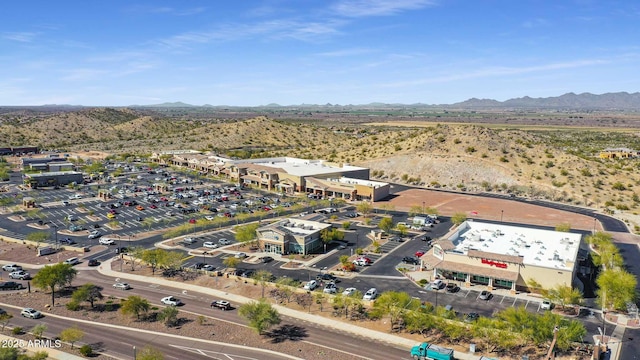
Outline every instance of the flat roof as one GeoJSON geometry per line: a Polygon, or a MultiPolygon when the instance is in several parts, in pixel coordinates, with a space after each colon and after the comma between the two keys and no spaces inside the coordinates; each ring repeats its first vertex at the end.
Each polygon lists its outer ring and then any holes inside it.
{"type": "Polygon", "coordinates": [[[573,269],[573,264],[576,260],[581,241],[582,235],[580,234],[489,223],[477,221],[466,221],[449,239],[455,247],[451,251],[469,255],[470,250],[474,257],[479,253],[499,254],[498,260],[513,257],[520,257],[523,264],[565,270],[573,269]]]}
{"type": "Polygon", "coordinates": [[[331,224],[297,218],[287,218],[289,219],[284,219],[277,222],[264,227],[259,230],[263,230],[269,228],[274,228],[279,229],[295,234],[304,235],[308,235],[313,234],[331,226],[331,224]]]}
{"type": "Polygon", "coordinates": [[[78,175],[82,176],[83,175],[81,172],[71,171],[60,171],[56,172],[48,172],[29,174],[25,174],[25,176],[33,178],[38,177],[60,176],[67,175],[78,175]]]}
{"type": "Polygon", "coordinates": [[[267,167],[279,168],[286,172],[286,173],[298,176],[309,176],[323,174],[329,174],[342,171],[349,171],[366,170],[367,168],[353,166],[345,164],[341,167],[339,167],[327,164],[324,160],[316,160],[287,157],[279,157],[277,158],[272,158],[252,159],[245,161],[237,161],[234,163],[239,164],[243,162],[250,163],[267,167]]]}

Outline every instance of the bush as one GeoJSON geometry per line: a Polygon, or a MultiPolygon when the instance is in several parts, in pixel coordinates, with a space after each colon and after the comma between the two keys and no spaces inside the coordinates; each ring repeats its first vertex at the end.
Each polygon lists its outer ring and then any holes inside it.
{"type": "Polygon", "coordinates": [[[83,345],[79,350],[81,355],[85,356],[86,357],[90,356],[93,354],[93,350],[90,345],[83,345]]]}
{"type": "Polygon", "coordinates": [[[81,307],[79,303],[74,301],[72,301],[66,304],[66,308],[71,311],[76,311],[80,310],[81,307]]]}
{"type": "Polygon", "coordinates": [[[14,327],[12,330],[12,334],[15,335],[19,335],[23,334],[23,328],[21,327],[14,327]]]}

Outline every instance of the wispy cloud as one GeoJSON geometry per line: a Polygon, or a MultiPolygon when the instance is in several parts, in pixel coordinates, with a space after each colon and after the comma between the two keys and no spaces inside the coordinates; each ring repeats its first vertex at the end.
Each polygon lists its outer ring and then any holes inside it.
{"type": "Polygon", "coordinates": [[[161,14],[165,14],[177,16],[186,16],[198,14],[206,11],[206,7],[198,7],[183,9],[178,9],[171,7],[163,7],[141,6],[132,6],[125,9],[125,11],[133,13],[140,13],[161,14]]]}
{"type": "Polygon", "coordinates": [[[21,42],[29,43],[33,41],[34,39],[38,34],[39,33],[31,32],[9,32],[1,34],[3,35],[1,36],[6,39],[21,42]]]}
{"type": "Polygon", "coordinates": [[[168,38],[157,40],[159,44],[172,48],[181,48],[188,47],[195,44],[202,44],[219,41],[220,42],[254,38],[273,39],[278,39],[291,38],[306,41],[314,41],[332,35],[340,34],[340,28],[343,22],[338,20],[331,20],[324,22],[306,22],[291,20],[273,20],[252,24],[246,24],[232,23],[223,25],[211,30],[205,31],[197,31],[182,33],[168,38]]]}
{"type": "Polygon", "coordinates": [[[101,77],[107,73],[107,71],[101,69],[79,68],[65,71],[66,75],[62,76],[59,80],[68,81],[81,81],[94,80],[101,77]]]}
{"type": "Polygon", "coordinates": [[[339,16],[352,17],[385,16],[393,15],[404,11],[420,9],[429,6],[435,5],[435,1],[429,0],[341,0],[330,7],[339,16]]]}
{"type": "Polygon", "coordinates": [[[371,49],[361,48],[354,48],[352,49],[346,49],[333,51],[329,52],[317,53],[316,55],[324,57],[344,57],[355,56],[374,52],[375,51],[371,49]]]}

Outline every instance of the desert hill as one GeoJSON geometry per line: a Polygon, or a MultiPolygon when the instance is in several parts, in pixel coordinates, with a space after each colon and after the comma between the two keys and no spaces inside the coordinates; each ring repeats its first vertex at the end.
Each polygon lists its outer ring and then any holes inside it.
{"type": "Polygon", "coordinates": [[[640,183],[638,160],[603,160],[598,158],[599,150],[610,147],[626,147],[640,149],[640,140],[635,131],[585,129],[581,128],[534,128],[500,127],[475,124],[431,123],[423,120],[405,123],[394,121],[371,123],[348,123],[337,114],[330,114],[322,121],[274,120],[262,115],[244,120],[230,119],[171,119],[152,112],[126,109],[94,108],[45,114],[13,113],[0,116],[0,138],[5,139],[7,145],[37,145],[44,149],[67,151],[89,150],[148,154],[154,150],[195,149],[242,157],[290,156],[325,159],[338,164],[346,163],[371,167],[373,179],[431,187],[440,187],[470,191],[492,190],[582,205],[634,211],[640,201],[633,188],[640,183]]]}

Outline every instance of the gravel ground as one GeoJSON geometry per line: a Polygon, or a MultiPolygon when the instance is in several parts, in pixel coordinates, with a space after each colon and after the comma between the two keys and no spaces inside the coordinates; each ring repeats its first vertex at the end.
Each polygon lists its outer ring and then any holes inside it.
{"type": "MultiPolygon", "coordinates": [[[[280,342],[274,343],[272,339],[266,336],[260,336],[251,329],[246,327],[208,318],[204,325],[199,324],[196,316],[182,312],[178,316],[185,320],[180,327],[168,328],[161,322],[156,321],[152,322],[137,321],[132,317],[123,315],[118,311],[95,311],[87,310],[88,306],[85,306],[85,310],[77,311],[66,310],[65,304],[69,302],[68,296],[56,299],[56,306],[46,311],[57,315],[78,318],[78,317],[97,322],[114,324],[166,333],[243,345],[250,347],[272,350],[310,360],[330,359],[353,360],[362,360],[362,358],[349,355],[310,344],[303,341],[287,340],[280,342]]],[[[6,293],[0,294],[0,302],[23,307],[32,307],[38,309],[44,309],[44,305],[50,303],[50,294],[37,291],[29,294],[22,292],[6,293]]],[[[92,359],[112,359],[103,355],[92,359]]],[[[54,337],[58,334],[46,334],[50,337],[54,337]]],[[[78,353],[69,349],[64,351],[78,353]]],[[[104,304],[107,299],[105,298],[100,304],[104,304]]],[[[76,342],[76,346],[82,345],[76,342]]],[[[281,325],[285,325],[284,321],[281,325]]]]}

